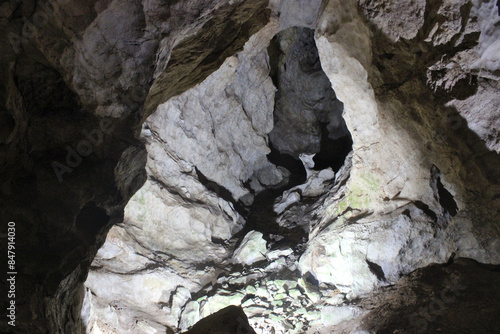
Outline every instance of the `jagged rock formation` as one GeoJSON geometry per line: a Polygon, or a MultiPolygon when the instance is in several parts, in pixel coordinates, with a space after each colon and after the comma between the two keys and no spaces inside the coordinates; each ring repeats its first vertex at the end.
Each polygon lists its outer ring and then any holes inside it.
{"type": "Polygon", "coordinates": [[[16,221],[17,302],[16,327],[0,322],[2,333],[157,333],[186,331],[198,321],[230,305],[240,305],[257,333],[477,332],[490,333],[497,329],[496,304],[483,297],[498,295],[496,268],[476,264],[500,265],[500,190],[499,5],[493,1],[298,0],[246,1],[62,1],[9,1],[0,5],[1,80],[0,90],[1,222],[16,221]],[[457,303],[444,291],[456,286],[464,303],[457,303]],[[423,307],[431,310],[429,316],[414,313],[423,307]]]}
{"type": "MultiPolygon", "coordinates": [[[[95,1],[77,2],[65,0],[49,1],[9,1],[1,4],[1,112],[1,222],[15,221],[17,228],[17,260],[19,275],[17,279],[17,324],[15,328],[8,326],[4,316],[0,327],[3,332],[36,333],[72,333],[85,332],[80,317],[83,294],[82,285],[93,257],[104,240],[109,227],[123,221],[123,209],[130,198],[145,182],[145,152],[135,133],[148,111],[144,107],[145,101],[165,102],[149,88],[165,78],[175,87],[187,88],[201,81],[244,45],[247,39],[268,22],[267,1],[189,1],[165,3],[161,1],[95,1]],[[196,52],[186,55],[188,48],[194,48],[196,52]],[[206,48],[207,42],[215,47],[206,48]]],[[[2,309],[6,309],[8,300],[2,297],[2,309]]],[[[2,242],[2,253],[6,253],[6,244],[2,242]]],[[[6,225],[2,223],[2,233],[6,232],[6,225]]]]}

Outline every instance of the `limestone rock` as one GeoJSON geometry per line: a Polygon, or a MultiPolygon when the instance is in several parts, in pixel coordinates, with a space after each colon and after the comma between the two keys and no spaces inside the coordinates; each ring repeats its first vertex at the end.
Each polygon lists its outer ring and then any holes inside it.
{"type": "Polygon", "coordinates": [[[267,253],[266,242],[262,237],[263,235],[261,232],[251,231],[244,237],[242,241],[240,246],[234,251],[232,259],[233,263],[239,263],[245,265],[251,265],[256,262],[266,259],[265,254],[267,253]]]}
{"type": "MultiPolygon", "coordinates": [[[[111,225],[123,222],[123,210],[129,199],[144,182],[144,148],[135,133],[143,113],[143,105],[151,85],[162,92],[173,91],[155,80],[167,69],[177,68],[176,75],[168,80],[172,87],[191,87],[215,70],[225,59],[243,46],[249,36],[268,22],[267,2],[197,1],[164,3],[156,1],[127,1],[55,1],[3,3],[0,8],[1,79],[0,90],[0,148],[2,184],[0,194],[3,205],[1,212],[2,221],[16,221],[19,238],[19,261],[26,268],[18,282],[18,294],[17,330],[24,332],[77,333],[84,331],[79,317],[83,283],[91,262],[111,225]],[[186,53],[185,46],[194,41],[204,44],[210,37],[214,48],[206,49],[203,55],[193,54],[188,68],[182,68],[183,59],[175,55],[186,53]],[[199,28],[219,22],[219,35],[213,35],[209,29],[199,28]],[[99,125],[104,119],[110,125],[104,133],[99,125]],[[226,43],[216,43],[221,36],[228,37],[226,43]],[[83,154],[77,156],[69,151],[76,152],[78,147],[83,154]]],[[[0,325],[3,332],[11,330],[3,319],[0,325]]],[[[148,103],[155,110],[157,105],[148,103]]]]}
{"type": "MultiPolygon", "coordinates": [[[[198,320],[207,317],[191,330],[238,332],[238,313],[249,333],[248,323],[262,334],[406,332],[491,333],[498,329],[497,274],[500,257],[499,59],[500,18],[497,1],[290,0],[64,1],[11,1],[0,4],[0,181],[1,221],[16,223],[16,328],[0,319],[1,333],[175,333],[189,328],[198,320]],[[258,251],[243,254],[253,241],[258,251]]],[[[0,224],[0,237],[7,237],[7,224],[0,224]]],[[[6,243],[1,242],[1,254],[7,254],[6,243]]]]}
{"type": "Polygon", "coordinates": [[[275,64],[274,80],[278,88],[275,112],[275,125],[269,136],[274,148],[280,151],[280,153],[292,155],[296,158],[302,153],[319,153],[322,136],[334,140],[347,135],[348,131],[342,118],[342,103],[338,101],[328,79],[321,69],[321,65],[313,39],[313,30],[301,28],[291,28],[281,32],[274,38],[271,45],[275,64]],[[320,123],[326,124],[326,131],[322,132],[320,123]]]}
{"type": "Polygon", "coordinates": [[[398,284],[393,287],[384,289],[357,305],[362,308],[366,307],[372,310],[353,321],[346,323],[342,326],[330,327],[319,333],[330,333],[337,330],[367,332],[388,331],[434,333],[457,333],[471,328],[478,333],[494,332],[499,320],[494,315],[498,308],[497,301],[498,290],[486,288],[500,279],[494,268],[480,265],[468,259],[457,259],[454,263],[447,265],[433,265],[427,268],[420,269],[406,277],[402,278],[398,284]]]}

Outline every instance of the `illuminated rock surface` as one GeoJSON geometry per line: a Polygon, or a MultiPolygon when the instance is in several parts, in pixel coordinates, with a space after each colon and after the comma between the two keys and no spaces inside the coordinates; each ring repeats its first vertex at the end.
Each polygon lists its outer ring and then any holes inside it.
{"type": "Polygon", "coordinates": [[[9,326],[5,316],[0,323],[1,333],[182,333],[202,333],[208,325],[210,333],[234,332],[236,324],[218,320],[242,309],[256,333],[493,333],[498,329],[500,244],[500,79],[499,8],[495,1],[296,0],[284,1],[76,1],[61,0],[45,22],[46,3],[11,1],[0,5],[1,80],[0,91],[1,221],[16,221],[18,280],[16,328],[9,326]],[[32,22],[38,25],[34,32],[27,30],[32,22]]]}

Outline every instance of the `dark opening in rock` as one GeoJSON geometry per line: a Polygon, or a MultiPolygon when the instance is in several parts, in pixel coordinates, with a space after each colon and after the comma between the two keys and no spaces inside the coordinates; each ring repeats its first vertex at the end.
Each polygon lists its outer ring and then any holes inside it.
{"type": "Polygon", "coordinates": [[[311,272],[307,272],[304,276],[304,279],[310,284],[314,286],[319,286],[319,282],[311,272]]]}
{"type": "Polygon", "coordinates": [[[330,167],[336,172],[341,168],[344,163],[346,157],[352,149],[352,139],[350,134],[335,139],[331,139],[328,129],[328,123],[320,122],[321,136],[320,151],[314,156],[313,161],[315,162],[314,169],[317,170],[321,170],[330,167]]]}
{"type": "Polygon", "coordinates": [[[455,216],[458,212],[458,208],[457,204],[454,199],[453,195],[445,188],[440,179],[438,176],[437,181],[437,185],[439,197],[439,201],[441,205],[451,216],[455,216]]]}
{"type": "Polygon", "coordinates": [[[428,205],[421,201],[415,201],[415,203],[414,203],[417,208],[421,210],[435,222],[437,222],[437,216],[435,212],[430,209],[428,205]]]}
{"type": "Polygon", "coordinates": [[[434,196],[439,202],[444,211],[444,215],[447,216],[447,214],[454,216],[458,213],[458,206],[453,196],[444,186],[441,181],[441,174],[440,170],[436,166],[432,166],[431,171],[431,186],[434,190],[434,196]]]}
{"type": "Polygon", "coordinates": [[[89,202],[82,208],[76,218],[75,223],[76,228],[78,232],[82,234],[85,239],[90,240],[97,235],[99,230],[106,226],[110,219],[106,212],[103,208],[98,207],[95,202],[89,202]]]}
{"type": "Polygon", "coordinates": [[[269,146],[272,152],[267,155],[269,161],[277,166],[285,167],[291,174],[289,180],[289,185],[292,186],[305,182],[306,178],[306,171],[302,162],[290,155],[285,153],[280,153],[270,142],[269,146]]]}
{"type": "Polygon", "coordinates": [[[343,164],[346,156],[352,149],[352,139],[342,116],[343,104],[337,99],[330,82],[323,70],[314,38],[314,30],[306,28],[293,27],[279,33],[272,40],[268,49],[271,70],[270,75],[278,89],[275,98],[274,127],[269,137],[273,150],[270,158],[278,156],[277,152],[281,153],[283,160],[285,155],[298,160],[299,155],[303,153],[317,155],[313,158],[315,165],[314,169],[319,170],[330,167],[337,172],[343,164]]]}
{"type": "Polygon", "coordinates": [[[241,214],[244,215],[245,211],[243,204],[235,200],[230,191],[224,187],[210,180],[197,168],[195,168],[196,173],[199,181],[210,191],[215,193],[216,195],[233,204],[235,209],[241,214]]]}
{"type": "Polygon", "coordinates": [[[55,114],[61,114],[68,118],[76,116],[80,111],[78,99],[77,95],[68,88],[61,75],[55,70],[47,66],[28,57],[20,57],[16,64],[16,74],[18,82],[18,86],[23,98],[26,108],[27,114],[39,117],[48,117],[55,114]]]}
{"type": "Polygon", "coordinates": [[[380,265],[377,264],[366,259],[366,263],[367,263],[370,270],[377,278],[377,279],[381,281],[385,281],[386,280],[384,272],[380,265]]]}

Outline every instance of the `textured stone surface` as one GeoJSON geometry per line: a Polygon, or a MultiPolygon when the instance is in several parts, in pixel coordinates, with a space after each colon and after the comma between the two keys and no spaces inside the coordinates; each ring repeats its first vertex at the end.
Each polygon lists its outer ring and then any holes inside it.
{"type": "Polygon", "coordinates": [[[267,252],[266,245],[266,241],[261,237],[263,236],[261,232],[251,231],[244,237],[239,247],[234,251],[232,259],[233,263],[239,263],[245,265],[251,265],[256,262],[261,260],[265,260],[265,255],[267,252]]]}
{"type": "MultiPolygon", "coordinates": [[[[111,229],[108,239],[94,261],[95,270],[87,277],[86,286],[96,295],[89,303],[91,311],[85,315],[88,332],[94,332],[100,321],[109,325],[115,322],[107,316],[107,306],[115,299],[105,283],[107,277],[114,283],[116,269],[134,278],[124,284],[136,293],[120,297],[127,312],[118,312],[119,325],[111,325],[121,333],[133,328],[134,333],[145,332],[133,324],[133,319],[144,319],[144,313],[157,326],[186,329],[193,324],[187,313],[179,324],[180,312],[193,293],[197,292],[207,283],[215,280],[223,263],[231,260],[234,243],[228,241],[244,225],[243,204],[251,203],[253,190],[244,184],[249,183],[260,190],[283,181],[282,172],[268,161],[267,135],[272,129],[272,114],[274,103],[274,87],[270,78],[266,45],[279,27],[275,20],[248,41],[243,52],[227,59],[221,67],[203,82],[159,107],[157,112],[148,119],[141,130],[148,154],[147,168],[148,179],[142,188],[132,197],[125,210],[124,223],[111,229]],[[179,286],[190,293],[176,305],[169,302],[169,296],[177,296],[175,291],[179,286]],[[147,283],[150,276],[155,283],[156,290],[147,283]],[[148,296],[143,303],[138,303],[137,296],[148,296]],[[103,249],[115,249],[103,253],[103,249]]],[[[250,261],[251,254],[242,255],[241,260],[247,264],[264,257],[267,252],[263,239],[262,253],[250,261]]],[[[211,312],[219,311],[221,305],[216,303],[211,312]]],[[[203,311],[193,304],[188,304],[196,310],[203,311]]],[[[238,262],[240,258],[237,253],[233,259],[238,262]]]]}
{"type": "Polygon", "coordinates": [[[0,4],[0,83],[0,213],[3,222],[17,222],[17,327],[9,327],[4,316],[0,330],[9,333],[168,333],[186,331],[196,322],[230,305],[241,306],[257,333],[377,332],[494,332],[497,305],[483,296],[497,296],[496,272],[456,256],[490,264],[500,264],[499,75],[499,5],[494,1],[395,1],[389,0],[269,1],[218,0],[169,2],[124,0],[75,2],[59,1],[46,23],[40,20],[46,2],[12,1],[0,4]],[[435,314],[430,318],[412,317],[414,311],[440,304],[433,299],[446,285],[444,275],[466,286],[462,303],[445,303],[450,312],[435,314]],[[235,250],[250,230],[262,234],[259,261],[244,265],[232,262],[235,250]],[[349,129],[345,142],[331,142],[349,129]],[[29,31],[32,21],[39,27],[29,31]]]}
{"type": "MultiPolygon", "coordinates": [[[[325,205],[325,212],[301,261],[301,271],[313,273],[319,281],[337,285],[344,292],[355,295],[369,291],[417,268],[434,262],[441,263],[454,254],[487,263],[498,263],[500,241],[498,232],[491,221],[499,221],[498,209],[480,204],[498,201],[497,184],[489,175],[498,175],[498,154],[485,150],[484,145],[449,108],[456,100],[453,93],[435,93],[431,89],[433,82],[419,75],[415,67],[421,67],[420,74],[440,60],[429,51],[420,58],[402,57],[409,54],[409,50],[424,47],[435,17],[429,17],[415,40],[402,42],[405,36],[387,39],[383,29],[371,34],[369,28],[379,22],[365,12],[358,13],[355,1],[344,5],[345,11],[337,11],[339,4],[332,0],[320,20],[316,39],[323,67],[338,97],[344,104],[344,115],[353,139],[353,165],[344,196],[325,205]],[[471,168],[484,169],[482,173],[466,172],[471,168]],[[455,140],[457,133],[461,133],[463,141],[455,140]],[[368,234],[366,245],[363,236],[364,232],[368,234]],[[371,241],[381,244],[370,246],[371,241]],[[402,62],[410,66],[402,68],[402,62]],[[383,221],[390,225],[385,229],[383,221]],[[372,257],[379,257],[375,262],[372,257]]],[[[442,49],[456,53],[468,45],[472,47],[473,32],[465,29],[457,31],[442,49]]],[[[443,3],[441,7],[434,9],[443,13],[457,7],[443,3]]],[[[459,12],[474,23],[471,11],[459,12]]],[[[497,95],[489,95],[486,101],[496,101],[497,95]]],[[[466,90],[470,95],[474,90],[474,82],[466,90]]],[[[388,8],[384,15],[392,15],[388,8]]],[[[483,113],[497,113],[491,109],[483,113]]],[[[442,43],[435,40],[436,47],[442,43]]]]}
{"type": "Polygon", "coordinates": [[[434,265],[418,270],[403,278],[395,285],[384,289],[357,303],[355,307],[371,310],[371,312],[361,316],[354,321],[345,321],[342,325],[332,326],[318,332],[327,334],[332,332],[347,333],[351,332],[360,333],[389,332],[408,333],[466,333],[472,331],[476,333],[492,333],[497,331],[498,325],[498,298],[499,290],[490,287],[500,279],[498,268],[482,265],[467,259],[457,259],[454,263],[447,265],[434,265]]]}
{"type": "Polygon", "coordinates": [[[310,29],[298,28],[292,28],[283,31],[273,39],[270,49],[272,53],[275,68],[274,80],[278,87],[274,117],[275,124],[269,136],[273,146],[283,154],[288,154],[297,158],[302,153],[319,153],[323,136],[333,140],[349,135],[342,116],[343,107],[341,101],[337,100],[328,78],[322,70],[314,40],[314,31],[310,29]],[[320,123],[325,124],[326,130],[322,133],[320,123]]]}
{"type": "MultiPolygon", "coordinates": [[[[242,185],[253,180],[262,187],[271,186],[280,182],[282,177],[279,171],[267,161],[266,154],[270,153],[267,143],[267,135],[273,128],[272,114],[274,105],[274,87],[268,75],[269,71],[268,58],[266,51],[268,37],[277,28],[275,24],[267,27],[257,35],[247,45],[248,51],[227,59],[218,71],[210,76],[201,84],[160,106],[157,111],[145,124],[147,136],[151,132],[153,147],[159,142],[166,155],[174,156],[174,160],[179,159],[191,165],[207,179],[228,190],[235,201],[239,201],[244,197],[251,197],[249,190],[242,185]]],[[[161,166],[168,157],[158,159],[155,152],[151,154],[155,159],[151,166],[157,178],[168,184],[175,182],[170,177],[162,174],[171,173],[170,168],[162,170],[161,166]]],[[[183,186],[175,184],[179,189],[183,186]]],[[[189,185],[184,186],[189,189],[189,185]]]]}
{"type": "MultiPolygon", "coordinates": [[[[84,331],[79,315],[83,296],[82,287],[89,265],[111,226],[122,222],[124,205],[145,181],[145,161],[144,148],[135,135],[144,111],[143,104],[152,84],[159,90],[170,91],[157,80],[174,68],[177,74],[168,81],[174,87],[191,87],[216,69],[227,57],[243,46],[250,34],[267,23],[266,2],[200,1],[177,2],[132,1],[53,1],[3,2],[0,8],[1,81],[0,90],[0,137],[2,222],[15,221],[17,226],[17,261],[20,273],[17,283],[17,328],[8,327],[5,317],[0,324],[2,332],[79,333],[84,331]],[[110,116],[112,130],[93,138],[91,153],[81,159],[69,156],[71,167],[67,166],[68,149],[77,151],[78,145],[88,152],[87,134],[100,130],[99,122],[110,116]],[[185,54],[186,46],[195,47],[187,40],[203,44],[211,39],[214,47],[192,55],[188,67],[183,66],[179,54],[185,54]],[[200,29],[208,22],[219,23],[218,32],[213,34],[209,29],[200,29]],[[59,179],[52,165],[54,161],[59,163],[59,179]]],[[[2,275],[2,292],[7,287],[2,275]]],[[[2,236],[8,226],[2,223],[2,236]]],[[[8,300],[2,299],[3,307],[8,300]]]]}

